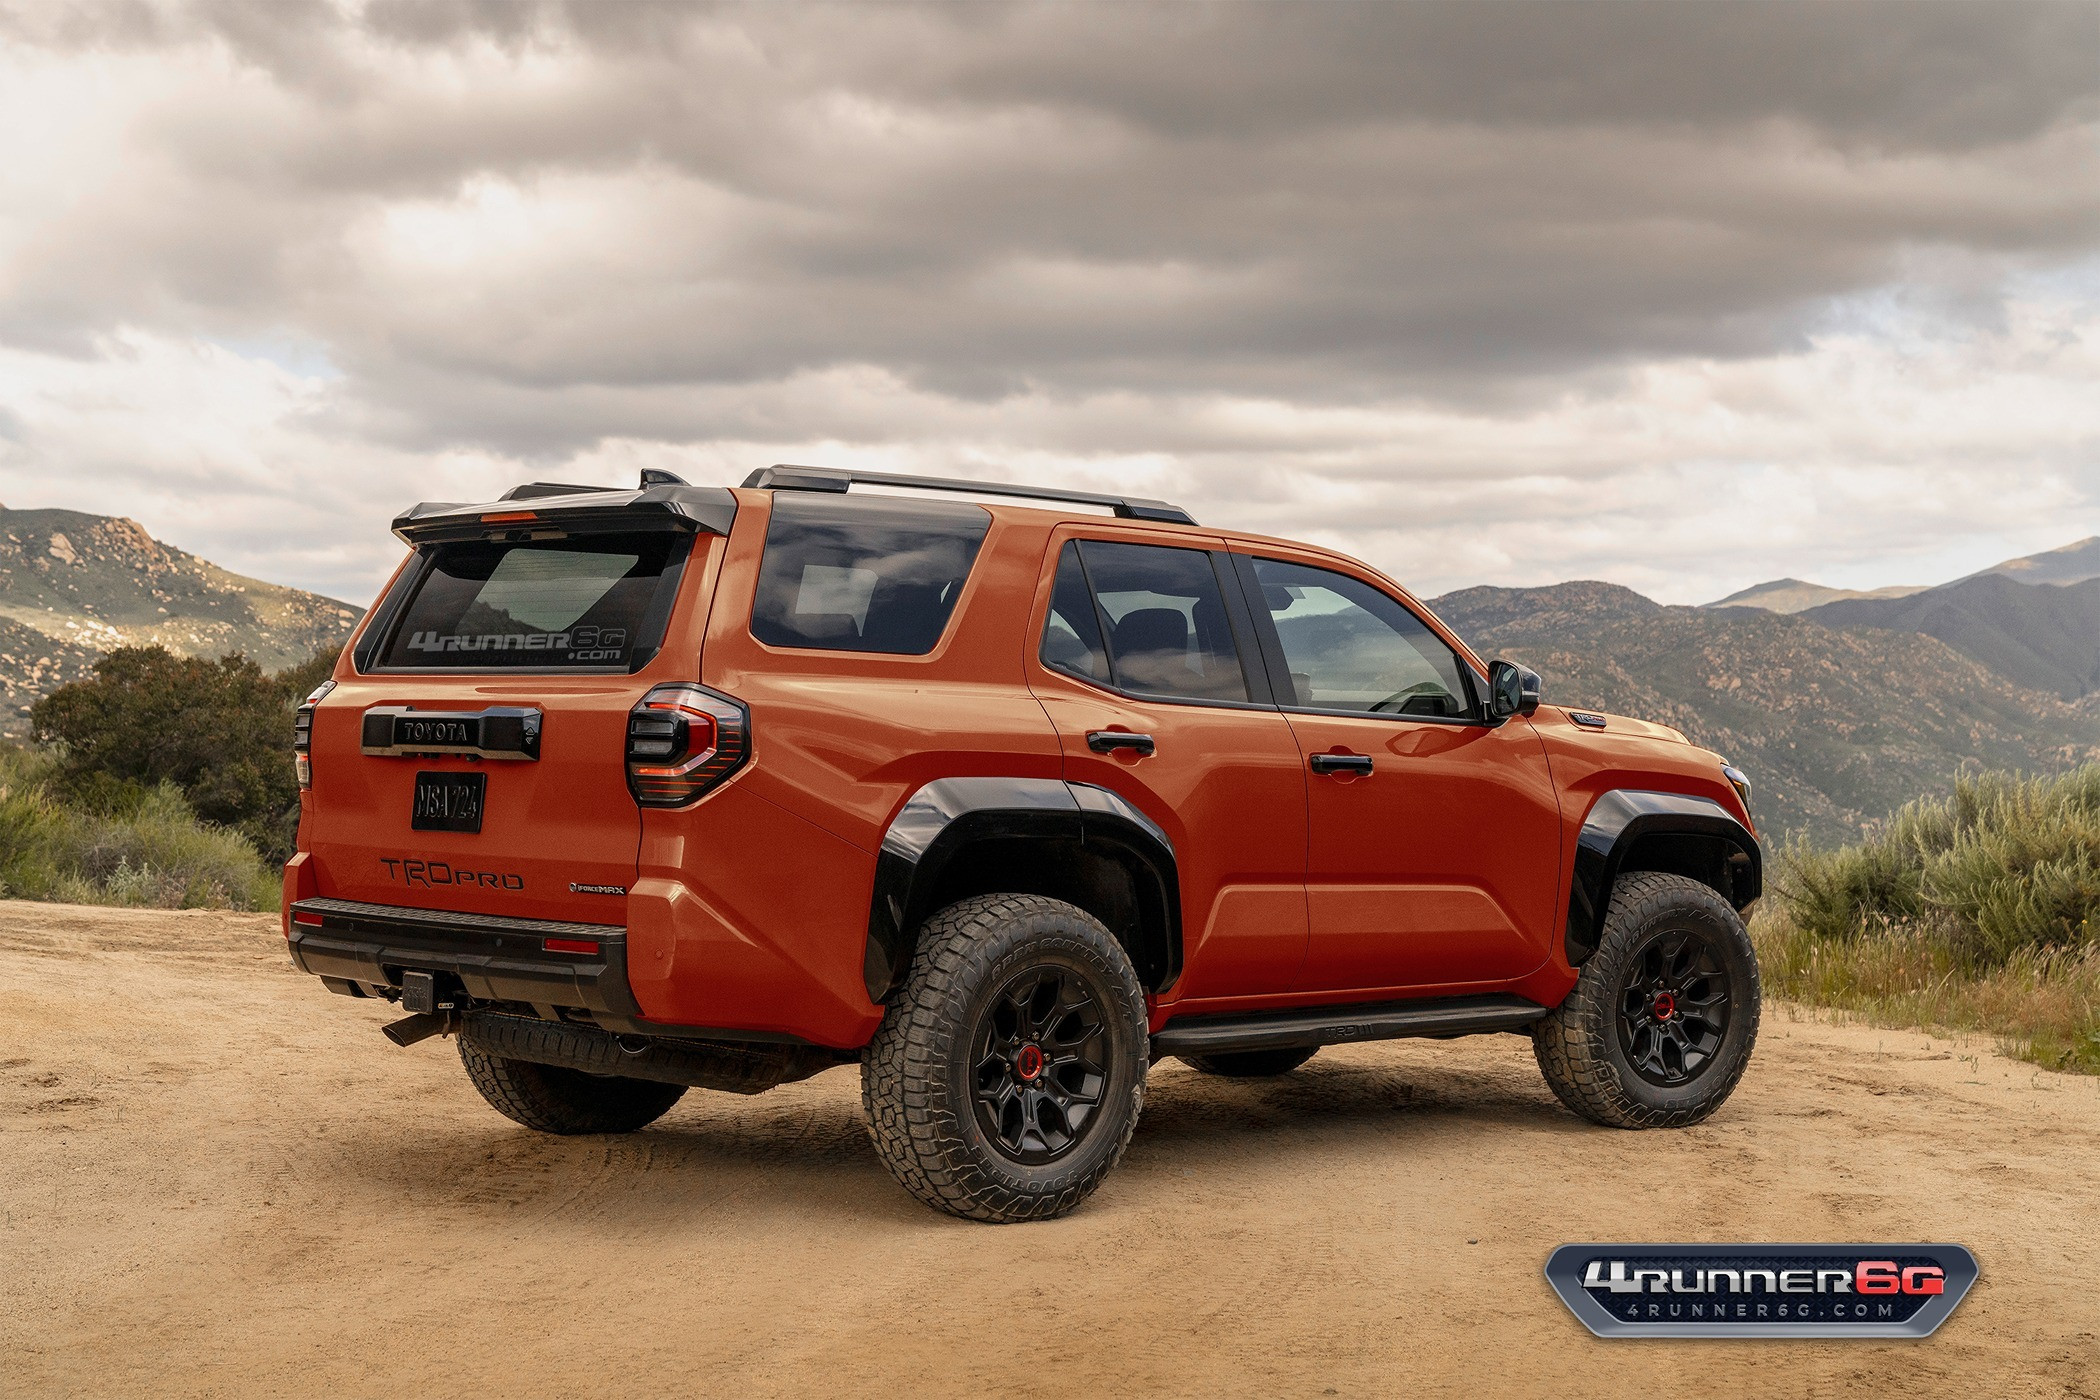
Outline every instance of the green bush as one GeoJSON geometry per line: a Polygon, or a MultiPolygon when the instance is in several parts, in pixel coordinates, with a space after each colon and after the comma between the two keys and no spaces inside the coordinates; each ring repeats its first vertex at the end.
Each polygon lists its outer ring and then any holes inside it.
{"type": "Polygon", "coordinates": [[[281,876],[240,832],[201,821],[173,784],[138,789],[100,811],[66,801],[60,790],[60,765],[52,756],[20,749],[0,750],[0,896],[73,902],[175,908],[262,909],[276,907],[281,876]]]}
{"type": "Polygon", "coordinates": [[[1914,802],[1892,816],[1883,829],[1857,845],[1821,852],[1798,840],[1783,853],[1774,884],[1793,923],[1816,939],[1845,940],[1883,926],[1919,926],[1945,943],[1964,965],[1981,969],[2001,966],[2022,950],[2083,949],[2100,941],[2100,765],[2046,779],[1990,774],[1960,780],[1951,796],[1914,802]]]}
{"type": "Polygon", "coordinates": [[[272,860],[289,858],[297,829],[298,796],[290,746],[294,708],[333,669],[334,651],[272,676],[239,654],[211,660],[178,656],[159,646],[118,648],[98,659],[91,678],[58,689],[36,703],[30,719],[35,737],[56,746],[61,758],[51,781],[72,806],[112,816],[133,812],[156,787],[173,784],[197,815],[214,824],[237,828],[272,860]]]}
{"type": "Polygon", "coordinates": [[[1991,773],[1960,781],[1950,796],[1911,803],[1860,844],[1823,852],[1798,841],[1782,854],[1773,884],[1776,900],[1753,928],[1766,985],[1777,995],[1858,1012],[1883,1023],[1988,1031],[2006,1038],[2014,1052],[2054,1068],[2100,1073],[2100,765],[2050,779],[1991,773]]]}

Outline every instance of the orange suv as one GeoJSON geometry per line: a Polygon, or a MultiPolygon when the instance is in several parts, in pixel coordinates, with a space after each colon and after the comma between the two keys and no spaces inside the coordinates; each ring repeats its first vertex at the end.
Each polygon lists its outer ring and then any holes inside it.
{"type": "Polygon", "coordinates": [[[1138,1120],[1148,1067],[1167,1055],[1227,1077],[1286,1075],[1331,1043],[1491,1032],[1528,1033],[1547,1082],[1569,1109],[1608,1126],[1684,1126],[1715,1111],[1743,1073],[1759,1023],[1759,974],[1741,917],[1762,888],[1746,778],[1671,728],[1541,705],[1533,672],[1480,659],[1403,589],[1357,561],[1311,546],[1203,528],[1165,503],[981,483],[774,466],[735,489],[698,488],[653,471],[632,491],[535,483],[487,504],[422,504],[393,523],[411,551],[334,672],[298,711],[295,744],[303,797],[298,852],[285,869],[284,925],[293,961],[338,994],[399,1004],[396,1043],[453,1034],[472,1082],[494,1108],[552,1133],[631,1132],[660,1117],[690,1086],[751,1093],[855,1061],[875,1149],[905,1188],[939,1210],[991,1222],[1052,1217],[1077,1206],[1120,1158],[1138,1120]]]}

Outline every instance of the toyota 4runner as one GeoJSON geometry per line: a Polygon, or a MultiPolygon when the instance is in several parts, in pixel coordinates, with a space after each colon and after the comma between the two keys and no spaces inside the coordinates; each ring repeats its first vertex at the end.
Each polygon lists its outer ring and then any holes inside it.
{"type": "Polygon", "coordinates": [[[1169,1055],[1217,1076],[1283,1076],[1330,1043],[1524,1032],[1551,1089],[1576,1114],[1614,1127],[1686,1126],[1715,1111],[1742,1075],[1759,1025],[1759,974],[1741,916],[1761,892],[1761,860],[1743,775],[1665,726],[1539,705],[1539,677],[1504,660],[1487,665],[1401,587],[1355,560],[1305,545],[1204,528],[1163,502],[965,482],[774,466],[735,489],[698,488],[652,470],[636,490],[533,484],[486,504],[420,504],[393,522],[411,551],[333,673],[297,711],[300,841],[285,872],[283,921],[292,960],[338,994],[399,1004],[396,1043],[452,1034],[473,1085],[499,1113],[548,1133],[631,1132],[661,1116],[690,1086],[750,1094],[856,1060],[874,1148],[904,1188],[934,1208],[987,1222],[1050,1218],[1084,1201],[1126,1149],[1151,1065],[1169,1055]]]}

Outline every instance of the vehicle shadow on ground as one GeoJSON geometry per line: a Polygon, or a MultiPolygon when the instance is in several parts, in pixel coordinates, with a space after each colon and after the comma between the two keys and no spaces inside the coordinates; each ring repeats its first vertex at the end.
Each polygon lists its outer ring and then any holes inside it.
{"type": "MultiPolygon", "coordinates": [[[[537,1218],[559,1215],[637,1222],[697,1221],[723,1208],[792,1211],[799,1220],[827,1218],[924,1220],[924,1209],[897,1190],[874,1153],[861,1118],[855,1070],[845,1066],[806,1082],[748,1098],[695,1091],[654,1126],[629,1136],[562,1138],[516,1128],[476,1102],[432,1133],[389,1134],[382,1124],[308,1147],[339,1159],[316,1169],[353,1175],[389,1209],[498,1209],[537,1218]]],[[[1162,1062],[1150,1075],[1147,1105],[1124,1165],[1137,1169],[1123,1189],[1146,1193],[1146,1168],[1230,1171],[1245,1160],[1252,1140],[1269,1168],[1302,1153],[1309,1161],[1359,1142],[1382,1159],[1429,1134],[1580,1131],[1582,1126],[1541,1087],[1497,1068],[1314,1064],[1277,1079],[1238,1081],[1199,1074],[1175,1062],[1162,1062]]]]}

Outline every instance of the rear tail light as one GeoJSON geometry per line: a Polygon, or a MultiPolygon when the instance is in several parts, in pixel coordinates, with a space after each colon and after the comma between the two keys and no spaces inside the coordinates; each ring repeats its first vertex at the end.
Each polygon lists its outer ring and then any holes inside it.
{"type": "Polygon", "coordinates": [[[337,684],[328,679],[315,688],[295,711],[293,742],[296,775],[300,790],[308,789],[312,786],[311,742],[314,708],[337,684]]]}
{"type": "Polygon", "coordinates": [[[748,709],[738,701],[693,684],[671,684],[654,687],[630,713],[626,751],[629,788],[642,807],[678,807],[690,804],[724,782],[748,757],[750,746],[748,709]]]}

